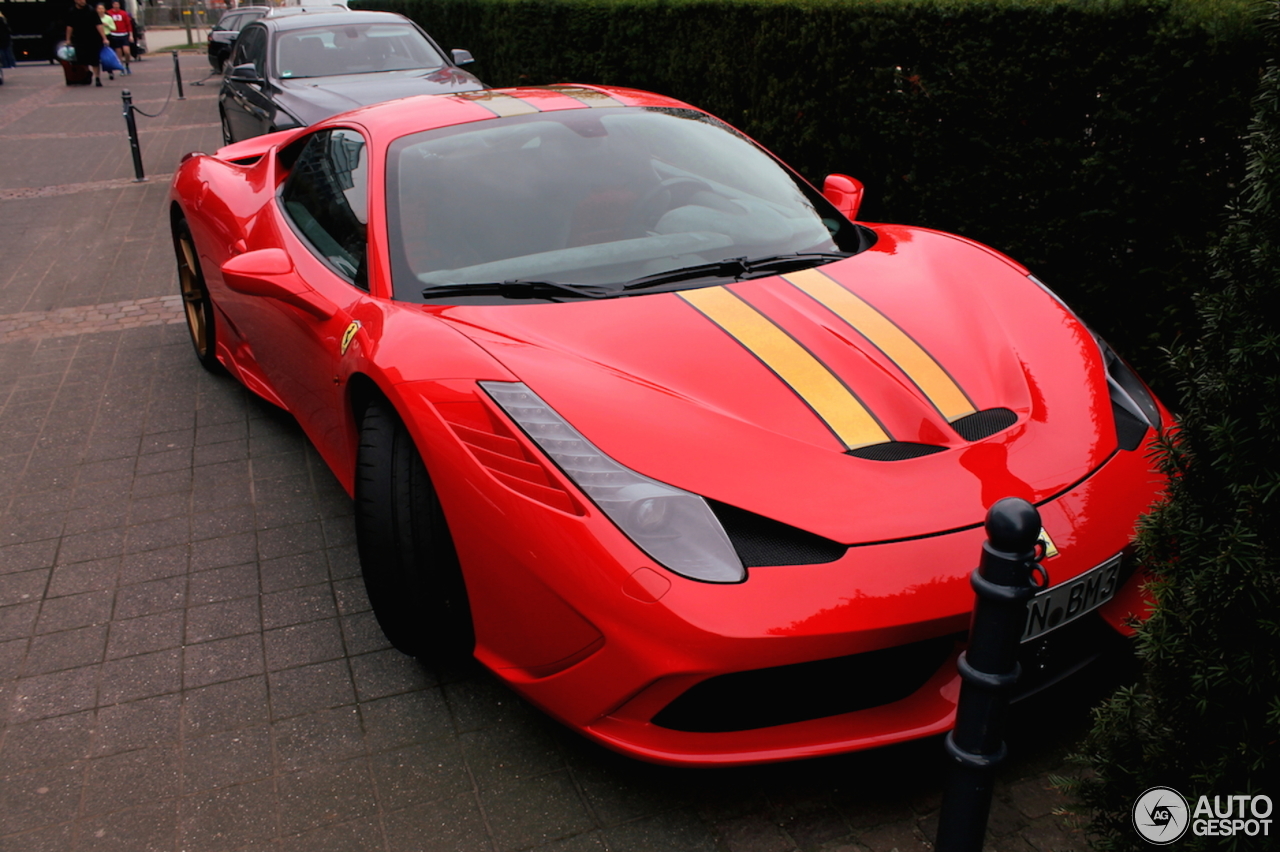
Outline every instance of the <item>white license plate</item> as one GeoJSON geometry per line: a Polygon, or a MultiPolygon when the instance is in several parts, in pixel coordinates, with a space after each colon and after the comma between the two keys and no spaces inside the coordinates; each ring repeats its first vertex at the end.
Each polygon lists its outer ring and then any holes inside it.
{"type": "Polygon", "coordinates": [[[1040,592],[1027,602],[1028,616],[1021,642],[1026,642],[1035,639],[1063,626],[1096,609],[1113,598],[1118,588],[1121,557],[1118,555],[1071,580],[1040,592]]]}

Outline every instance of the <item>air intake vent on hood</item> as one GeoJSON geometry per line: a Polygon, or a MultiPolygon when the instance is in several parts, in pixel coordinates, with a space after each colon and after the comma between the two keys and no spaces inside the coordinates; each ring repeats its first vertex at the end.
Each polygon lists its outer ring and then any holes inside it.
{"type": "Polygon", "coordinates": [[[868,460],[879,461],[897,461],[915,458],[939,452],[947,448],[940,446],[927,444],[904,442],[885,442],[847,451],[849,455],[868,460]]]}
{"type": "Polygon", "coordinates": [[[835,561],[846,555],[847,546],[769,518],[709,499],[707,503],[723,527],[740,559],[746,567],[822,564],[835,561]]]}
{"type": "Polygon", "coordinates": [[[993,408],[974,413],[953,422],[952,426],[961,437],[968,441],[977,441],[995,434],[1015,424],[1017,420],[1016,412],[1003,408],[993,408]]]}

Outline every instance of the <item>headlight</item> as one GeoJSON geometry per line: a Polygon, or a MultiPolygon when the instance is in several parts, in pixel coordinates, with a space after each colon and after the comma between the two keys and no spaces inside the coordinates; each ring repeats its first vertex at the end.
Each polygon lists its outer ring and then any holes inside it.
{"type": "Polygon", "coordinates": [[[685,577],[709,582],[730,583],[743,581],[747,575],[722,526],[702,497],[643,476],[616,462],[599,450],[523,383],[481,381],[480,386],[562,471],[638,546],[662,566],[685,577]]]}

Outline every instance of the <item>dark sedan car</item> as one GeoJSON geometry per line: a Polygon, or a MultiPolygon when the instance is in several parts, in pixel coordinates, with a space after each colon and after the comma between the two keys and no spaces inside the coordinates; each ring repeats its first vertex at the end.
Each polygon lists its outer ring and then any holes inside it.
{"type": "Polygon", "coordinates": [[[247,25],[238,36],[219,96],[219,110],[224,142],[231,143],[271,132],[311,124],[335,114],[361,106],[412,95],[464,92],[483,89],[485,84],[458,66],[473,61],[468,51],[455,50],[448,56],[420,27],[401,15],[383,12],[316,12],[284,16],[269,15],[247,25]]]}
{"type": "Polygon", "coordinates": [[[209,33],[207,49],[209,63],[216,72],[222,72],[231,56],[232,51],[241,30],[254,21],[267,16],[274,17],[317,11],[329,12],[349,9],[341,0],[303,6],[278,6],[256,5],[244,6],[225,12],[209,33]]]}
{"type": "Polygon", "coordinates": [[[226,11],[210,31],[208,36],[207,53],[210,65],[216,71],[221,72],[233,49],[240,30],[253,21],[265,16],[271,7],[263,6],[248,6],[226,11]]]}

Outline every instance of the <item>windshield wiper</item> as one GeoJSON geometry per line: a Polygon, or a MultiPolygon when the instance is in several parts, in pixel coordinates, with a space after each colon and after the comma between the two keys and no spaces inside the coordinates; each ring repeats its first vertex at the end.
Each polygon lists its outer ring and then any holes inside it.
{"type": "Polygon", "coordinates": [[[737,257],[710,263],[700,264],[648,275],[629,281],[621,288],[625,291],[650,288],[672,283],[701,278],[729,278],[735,281],[758,277],[762,274],[773,275],[793,267],[797,269],[807,268],[853,256],[848,252],[803,252],[764,256],[756,258],[737,257]]]}
{"type": "Polygon", "coordinates": [[[627,291],[642,289],[688,280],[707,277],[740,279],[748,270],[745,257],[738,257],[715,262],[693,265],[644,276],[630,280],[622,286],[622,290],[627,291]]]}
{"type": "Polygon", "coordinates": [[[566,295],[578,298],[598,299],[617,294],[617,290],[597,285],[575,284],[551,281],[513,279],[499,282],[453,283],[426,286],[421,293],[424,299],[458,296],[497,296],[508,299],[553,298],[566,295]]]}
{"type": "Polygon", "coordinates": [[[854,254],[851,252],[802,252],[774,255],[748,259],[744,261],[749,276],[754,273],[766,271],[770,274],[776,274],[784,268],[791,267],[798,269],[811,267],[847,258],[854,254]]]}

